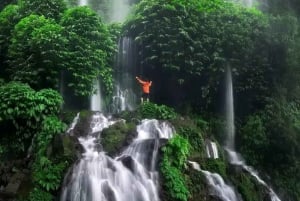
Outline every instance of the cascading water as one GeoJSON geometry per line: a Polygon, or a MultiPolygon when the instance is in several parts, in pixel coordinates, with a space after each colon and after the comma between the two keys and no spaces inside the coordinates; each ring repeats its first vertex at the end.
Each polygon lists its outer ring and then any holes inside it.
{"type": "Polygon", "coordinates": [[[118,52],[116,60],[115,69],[115,76],[117,84],[115,90],[113,98],[112,109],[113,112],[118,112],[126,110],[133,110],[136,106],[136,96],[133,90],[131,90],[135,88],[136,84],[134,68],[136,64],[135,46],[131,38],[126,37],[122,37],[119,41],[118,46],[118,52]]]}
{"type": "Polygon", "coordinates": [[[212,173],[208,171],[202,170],[201,169],[199,164],[195,162],[191,161],[189,161],[189,162],[195,170],[202,172],[205,176],[207,180],[209,185],[212,189],[212,195],[213,195],[219,198],[223,201],[240,201],[239,196],[237,196],[233,188],[225,183],[223,179],[220,175],[216,173],[212,173]]]}
{"type": "Polygon", "coordinates": [[[216,143],[209,140],[206,140],[205,144],[206,148],[206,153],[208,158],[212,158],[215,159],[219,158],[218,150],[217,147],[216,143]]]}
{"type": "Polygon", "coordinates": [[[225,94],[226,92],[225,100],[225,104],[226,124],[226,130],[227,138],[225,144],[226,148],[231,150],[235,150],[235,133],[234,114],[234,104],[233,91],[232,76],[231,72],[230,67],[227,66],[226,75],[226,87],[225,94]]]}
{"type": "Polygon", "coordinates": [[[77,114],[73,120],[70,126],[66,132],[68,134],[72,135],[72,132],[74,129],[79,120],[79,117],[80,113],[77,113],[77,114]]]}
{"type": "Polygon", "coordinates": [[[100,138],[101,130],[115,123],[101,114],[96,114],[93,118],[91,125],[91,133],[86,137],[80,137],[79,140],[85,150],[80,161],[75,164],[65,179],[61,197],[61,201],[150,201],[159,201],[158,190],[158,173],[155,166],[160,140],[170,138],[173,134],[173,130],[168,124],[160,122],[156,120],[143,120],[141,124],[137,127],[138,136],[122,154],[114,159],[106,155],[103,151],[99,150],[100,145],[96,143],[100,138]]]}
{"type": "Polygon", "coordinates": [[[102,99],[100,86],[99,79],[97,79],[96,81],[95,79],[93,86],[94,86],[93,88],[95,89],[95,93],[91,96],[90,101],[90,110],[93,111],[102,111],[102,99]]]}
{"type": "Polygon", "coordinates": [[[231,164],[240,166],[254,177],[255,177],[257,181],[268,189],[272,201],[281,201],[270,186],[267,185],[258,175],[255,170],[254,171],[252,167],[246,165],[243,159],[235,150],[235,136],[234,115],[234,105],[233,90],[232,75],[230,67],[228,66],[226,70],[226,96],[225,100],[226,110],[225,108],[226,116],[226,135],[227,137],[225,145],[225,150],[227,151],[228,155],[229,161],[231,164]]]}

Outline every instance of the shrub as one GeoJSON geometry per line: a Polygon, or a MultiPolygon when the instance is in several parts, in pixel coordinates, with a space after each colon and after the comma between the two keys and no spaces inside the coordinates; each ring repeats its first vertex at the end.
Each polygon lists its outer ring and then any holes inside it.
{"type": "Polygon", "coordinates": [[[163,185],[167,191],[167,196],[175,200],[182,201],[187,201],[190,194],[186,183],[184,175],[182,174],[182,170],[184,169],[187,158],[189,151],[190,146],[187,140],[182,137],[178,135],[174,135],[176,136],[170,140],[162,149],[163,153],[163,158],[160,164],[160,170],[162,174],[163,180],[163,185]]]}
{"type": "Polygon", "coordinates": [[[170,119],[175,119],[177,115],[174,110],[174,109],[169,107],[165,105],[158,105],[154,103],[148,102],[146,102],[139,107],[139,110],[143,118],[149,118],[149,119],[153,118],[165,120],[170,119]]]}

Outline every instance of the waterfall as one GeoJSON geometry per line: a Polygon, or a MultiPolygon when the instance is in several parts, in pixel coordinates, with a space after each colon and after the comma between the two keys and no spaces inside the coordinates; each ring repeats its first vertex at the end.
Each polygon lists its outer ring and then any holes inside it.
{"type": "Polygon", "coordinates": [[[136,96],[133,90],[135,88],[136,84],[134,68],[136,65],[136,57],[135,50],[136,52],[135,46],[131,38],[125,37],[121,37],[118,43],[118,53],[116,57],[115,66],[115,78],[116,82],[114,94],[113,96],[112,111],[113,112],[117,113],[121,111],[128,110],[132,111],[136,108],[136,104],[137,100],[136,96]]]}
{"type": "Polygon", "coordinates": [[[90,110],[93,111],[102,111],[102,98],[101,94],[100,83],[99,79],[95,80],[94,81],[93,88],[95,89],[95,93],[91,96],[90,101],[90,110]]]}
{"type": "Polygon", "coordinates": [[[216,143],[209,140],[206,140],[205,144],[206,148],[206,153],[208,158],[212,158],[215,159],[219,158],[218,150],[217,147],[216,143]]]}
{"type": "Polygon", "coordinates": [[[155,120],[144,120],[137,127],[138,136],[120,156],[113,158],[106,155],[99,145],[99,141],[102,129],[111,125],[116,122],[100,114],[95,114],[91,123],[91,131],[89,135],[85,137],[80,137],[79,141],[85,150],[79,162],[75,164],[65,178],[61,196],[61,201],[146,201],[159,201],[158,188],[158,173],[155,166],[160,140],[170,138],[173,134],[174,130],[166,123],[155,120]]]}
{"type": "Polygon", "coordinates": [[[227,137],[225,145],[225,150],[227,151],[228,155],[229,161],[231,164],[240,166],[245,170],[251,174],[258,182],[264,186],[269,190],[269,194],[272,201],[281,201],[270,186],[265,183],[258,175],[255,170],[254,171],[252,167],[246,165],[242,157],[236,152],[235,151],[235,139],[234,141],[235,136],[234,115],[234,103],[233,92],[232,75],[231,70],[229,66],[227,66],[226,73],[226,96],[225,100],[226,110],[225,108],[226,114],[226,135],[227,137]]]}
{"type": "Polygon", "coordinates": [[[233,88],[232,77],[231,70],[229,66],[227,66],[226,73],[226,77],[225,104],[226,124],[226,133],[227,137],[226,142],[225,144],[226,148],[233,150],[235,149],[235,133],[234,114],[234,107],[233,88]]]}
{"type": "Polygon", "coordinates": [[[219,198],[223,201],[238,201],[240,200],[236,194],[233,188],[225,183],[223,179],[220,175],[216,173],[212,173],[208,171],[202,170],[201,169],[199,164],[195,162],[191,161],[189,161],[189,162],[195,170],[202,172],[204,174],[209,185],[212,189],[212,195],[213,195],[219,198]]]}

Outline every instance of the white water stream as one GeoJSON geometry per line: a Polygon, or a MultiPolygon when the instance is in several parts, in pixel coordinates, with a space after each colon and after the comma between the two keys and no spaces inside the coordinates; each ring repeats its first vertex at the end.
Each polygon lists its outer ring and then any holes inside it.
{"type": "Polygon", "coordinates": [[[216,143],[209,140],[208,139],[205,143],[207,157],[210,158],[216,159],[219,158],[218,150],[217,147],[216,143]]]}
{"type": "Polygon", "coordinates": [[[105,128],[117,122],[108,118],[100,114],[95,114],[91,123],[91,131],[89,135],[85,137],[80,137],[79,140],[85,150],[80,161],[73,166],[70,172],[66,175],[60,201],[159,201],[158,188],[158,173],[156,169],[157,157],[160,139],[169,139],[173,134],[173,128],[166,123],[155,120],[144,120],[137,127],[138,136],[121,155],[115,158],[111,158],[99,148],[99,139],[101,139],[101,131],[105,128]]]}
{"type": "Polygon", "coordinates": [[[227,139],[225,143],[225,150],[227,151],[228,155],[229,161],[231,164],[240,166],[245,170],[251,174],[258,182],[264,186],[269,190],[269,194],[272,201],[281,201],[272,188],[261,179],[253,168],[247,165],[246,164],[243,159],[235,150],[235,136],[234,115],[234,107],[233,88],[232,75],[230,67],[228,65],[226,72],[226,96],[225,100],[226,112],[226,131],[227,139]]]}

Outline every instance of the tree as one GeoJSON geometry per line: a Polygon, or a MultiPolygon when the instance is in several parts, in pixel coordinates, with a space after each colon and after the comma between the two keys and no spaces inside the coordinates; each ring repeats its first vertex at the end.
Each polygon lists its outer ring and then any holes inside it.
{"type": "Polygon", "coordinates": [[[39,91],[35,91],[26,84],[15,82],[10,82],[10,83],[0,86],[0,94],[2,101],[0,105],[0,127],[3,132],[0,137],[2,146],[5,146],[7,151],[13,153],[12,155],[25,154],[25,150],[27,150],[35,133],[40,129],[40,125],[47,116],[58,115],[63,101],[61,97],[57,92],[50,89],[44,89],[39,91]]]}
{"type": "MultiPolygon", "coordinates": [[[[185,94],[188,100],[194,102],[198,108],[208,105],[212,103],[217,91],[220,89],[225,70],[228,65],[232,68],[233,74],[235,81],[235,88],[237,92],[248,91],[258,91],[258,96],[261,94],[266,94],[266,86],[271,86],[271,80],[267,80],[265,76],[268,72],[272,70],[268,59],[268,55],[269,44],[267,39],[268,23],[268,18],[260,12],[254,9],[247,9],[231,3],[220,1],[200,1],[203,3],[190,4],[185,1],[170,1],[161,0],[157,1],[142,1],[135,10],[135,14],[125,25],[123,33],[133,38],[139,46],[140,63],[148,68],[143,71],[155,71],[154,75],[160,77],[155,81],[162,86],[167,86],[172,82],[171,86],[160,94],[169,94],[168,97],[172,97],[169,92],[175,89],[177,94],[185,94]],[[192,87],[197,83],[198,87],[192,87]],[[182,91],[178,92],[181,87],[182,91]],[[260,50],[260,54],[256,53],[260,50]]],[[[258,99],[256,96],[251,99],[258,99]]]]}
{"type": "Polygon", "coordinates": [[[55,21],[59,21],[61,15],[66,9],[66,4],[64,0],[20,0],[19,3],[21,15],[26,16],[30,15],[31,14],[42,15],[46,17],[47,18],[51,18],[57,20],[55,21]]]}
{"type": "Polygon", "coordinates": [[[8,48],[14,27],[21,18],[20,19],[19,10],[19,6],[17,5],[7,5],[0,13],[0,65],[1,67],[0,72],[0,76],[6,79],[8,79],[8,75],[5,75],[7,66],[6,59],[7,61],[7,56],[8,48]]]}
{"type": "Polygon", "coordinates": [[[99,75],[101,79],[100,79],[105,88],[108,93],[112,91],[112,76],[110,67],[112,60],[112,56],[115,50],[115,46],[109,34],[107,27],[103,24],[101,20],[97,15],[97,14],[87,7],[78,7],[69,9],[65,12],[60,23],[65,29],[65,34],[69,42],[67,47],[69,52],[67,70],[71,75],[71,79],[69,85],[74,91],[77,96],[87,96],[91,94],[93,86],[93,80],[97,79],[99,75]]]}
{"type": "Polygon", "coordinates": [[[63,36],[63,28],[50,19],[47,19],[44,16],[32,15],[24,18],[16,25],[12,35],[11,43],[8,52],[9,71],[11,74],[11,80],[20,81],[30,84],[34,89],[51,88],[57,88],[58,80],[58,73],[63,65],[62,57],[64,56],[64,47],[66,43],[66,40],[63,36]]]}

